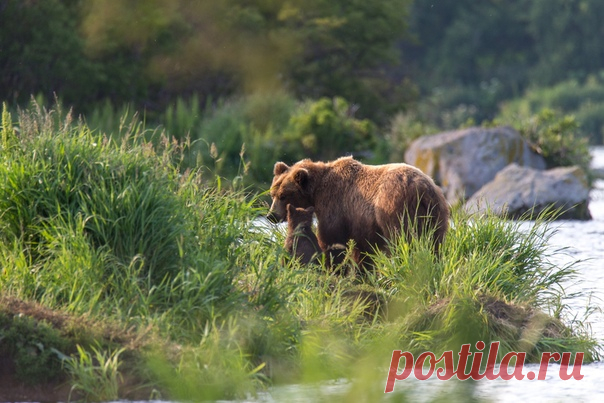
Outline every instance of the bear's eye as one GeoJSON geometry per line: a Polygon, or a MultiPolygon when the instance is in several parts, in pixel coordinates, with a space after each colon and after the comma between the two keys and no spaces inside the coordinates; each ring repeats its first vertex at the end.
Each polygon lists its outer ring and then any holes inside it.
{"type": "Polygon", "coordinates": [[[285,195],[283,194],[279,195],[278,198],[279,200],[283,200],[285,199],[285,195]]]}

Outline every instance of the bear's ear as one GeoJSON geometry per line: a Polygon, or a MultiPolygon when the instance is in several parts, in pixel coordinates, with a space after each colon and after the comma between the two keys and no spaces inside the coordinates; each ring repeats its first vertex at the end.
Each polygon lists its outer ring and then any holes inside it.
{"type": "Polygon", "coordinates": [[[288,216],[291,215],[293,215],[295,212],[295,207],[291,204],[287,204],[287,210],[288,216]]]}
{"type": "Polygon", "coordinates": [[[300,168],[299,170],[295,172],[294,177],[295,182],[301,187],[304,188],[306,185],[308,181],[309,174],[308,170],[304,169],[305,168],[300,168]]]}
{"type": "Polygon", "coordinates": [[[273,171],[275,176],[281,175],[281,174],[289,169],[289,166],[284,163],[280,161],[278,162],[276,162],[274,166],[274,171],[273,171]]]}

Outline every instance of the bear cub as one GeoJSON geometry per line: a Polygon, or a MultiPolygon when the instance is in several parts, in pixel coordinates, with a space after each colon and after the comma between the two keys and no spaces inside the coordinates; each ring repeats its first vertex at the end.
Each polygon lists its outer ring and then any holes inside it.
{"type": "Polygon", "coordinates": [[[312,220],[314,212],[314,207],[302,208],[295,208],[292,204],[287,204],[287,214],[288,230],[285,242],[285,248],[291,255],[300,260],[301,264],[306,265],[315,260],[322,252],[315,234],[312,230],[312,220]]]}

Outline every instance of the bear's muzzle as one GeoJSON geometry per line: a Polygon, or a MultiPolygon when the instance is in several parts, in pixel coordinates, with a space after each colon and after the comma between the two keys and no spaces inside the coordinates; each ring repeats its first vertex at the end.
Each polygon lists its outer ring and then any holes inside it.
{"type": "Polygon", "coordinates": [[[283,218],[279,217],[275,212],[271,211],[270,210],[266,217],[268,221],[269,221],[272,223],[278,223],[284,221],[283,218]]]}

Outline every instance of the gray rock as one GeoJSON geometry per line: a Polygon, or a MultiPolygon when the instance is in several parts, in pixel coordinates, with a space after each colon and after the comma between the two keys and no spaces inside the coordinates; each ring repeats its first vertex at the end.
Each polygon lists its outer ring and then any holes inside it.
{"type": "Polygon", "coordinates": [[[539,155],[532,151],[526,141],[513,128],[505,126],[493,128],[471,128],[463,130],[447,132],[419,138],[411,144],[405,154],[405,162],[417,167],[434,179],[436,183],[442,187],[448,201],[453,204],[468,198],[494,178],[497,173],[509,164],[513,163],[538,169],[545,169],[546,165],[544,159],[539,155]]]}
{"type": "Polygon", "coordinates": [[[520,166],[516,164],[511,164],[497,174],[494,180],[484,186],[469,199],[463,208],[468,212],[473,213],[482,212],[489,209],[496,214],[502,216],[506,215],[510,218],[534,218],[546,208],[561,209],[562,214],[557,218],[570,219],[592,219],[588,208],[589,186],[585,172],[577,166],[556,168],[544,171],[520,166]]]}

